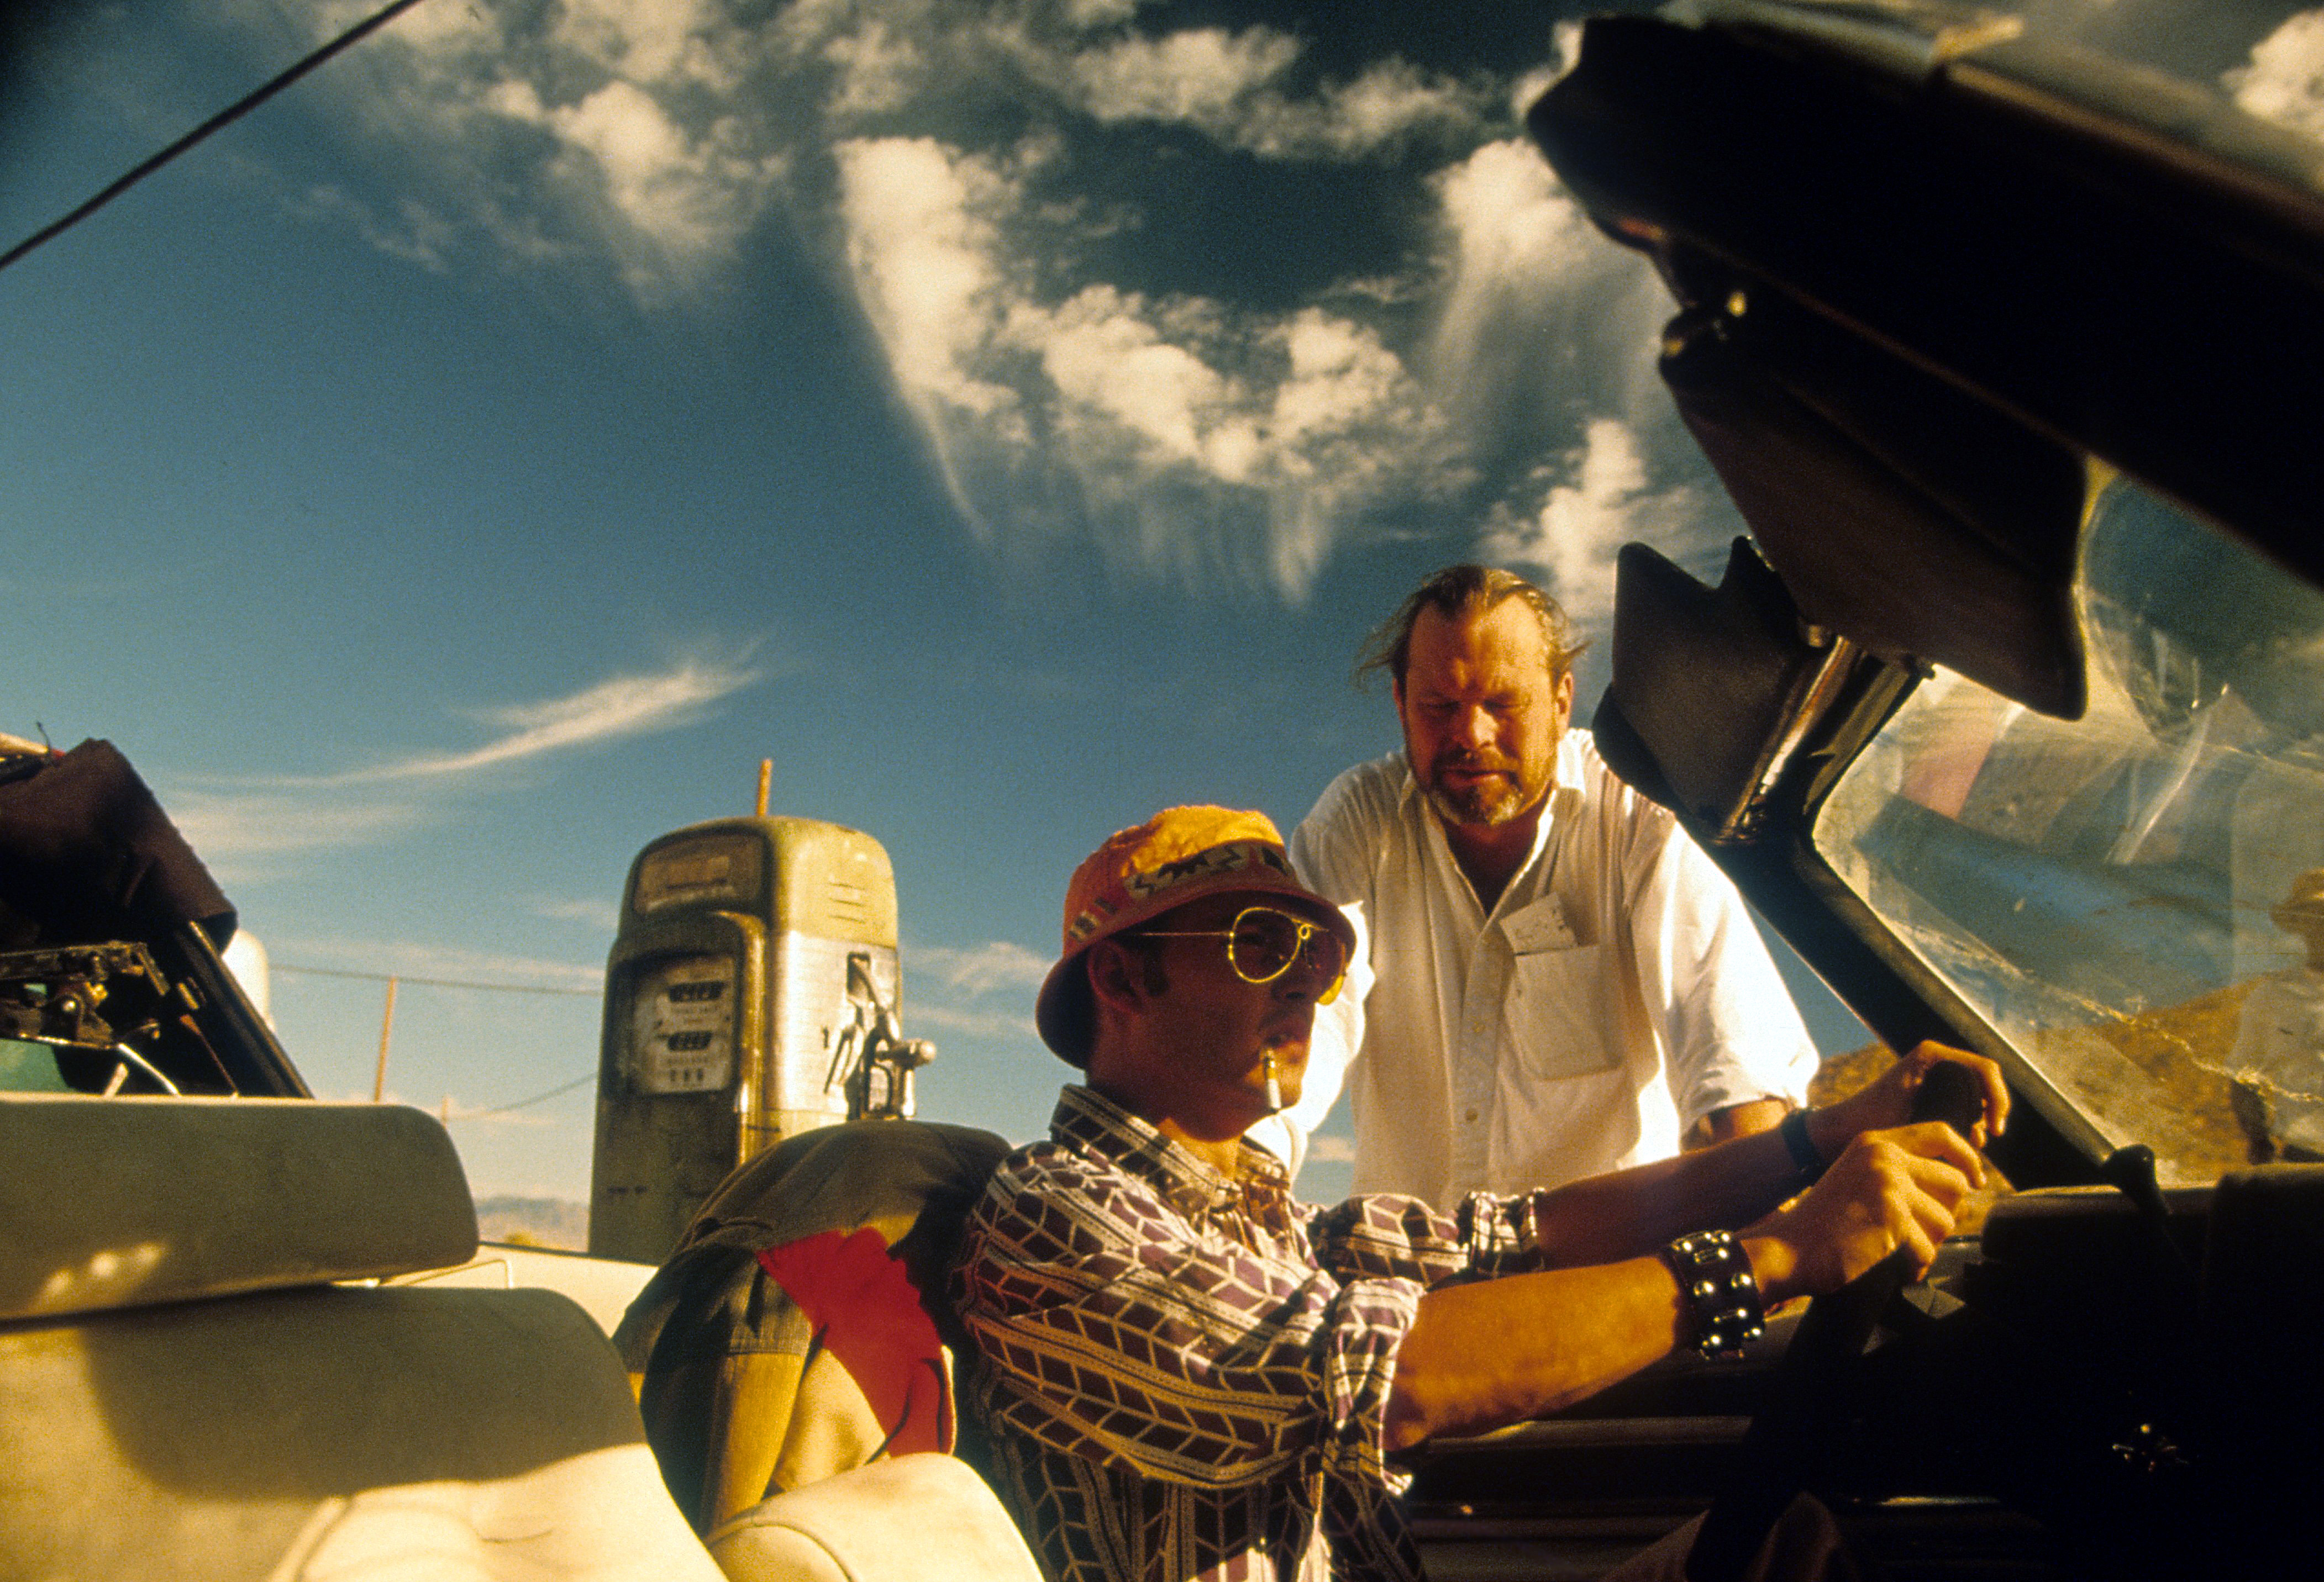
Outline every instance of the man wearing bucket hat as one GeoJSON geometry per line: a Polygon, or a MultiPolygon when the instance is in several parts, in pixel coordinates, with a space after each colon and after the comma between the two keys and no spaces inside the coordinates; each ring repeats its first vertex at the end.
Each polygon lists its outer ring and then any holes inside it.
{"type": "Polygon", "coordinates": [[[2304,1163],[2324,1159],[2324,867],[2301,872],[2269,914],[2276,927],[2303,941],[2305,962],[2263,977],[2246,997],[2239,1013],[2236,1039],[2227,1066],[2235,1085],[2235,1108],[2251,1140],[2255,1163],[2275,1157],[2304,1163]]]}
{"type": "MultiPolygon", "coordinates": [[[[1762,1302],[1834,1288],[1902,1245],[1924,1266],[1984,1167],[1969,1144],[1941,1125],[1901,1126],[1919,1077],[1941,1058],[1967,1063],[1984,1084],[1987,1126],[1999,1129],[2008,1099],[1991,1062],[1924,1044],[1864,1092],[1784,1129],[1547,1191],[1470,1198],[1447,1212],[1409,1197],[1361,1196],[1328,1209],[1295,1203],[1281,1161],[1242,1137],[1259,1118],[1297,1100],[1315,1008],[1338,992],[1354,940],[1339,910],[1299,884],[1265,815],[1206,807],[1171,809],[1109,840],[1076,869],[1066,894],[1061,957],[1040,989],[1036,1024],[1053,1050],[1087,1076],[1062,1094],[1048,1138],[1004,1160],[971,1217],[954,1286],[975,1352],[968,1399],[992,1447],[996,1483],[1051,1582],[1166,1582],[1250,1576],[1370,1581],[1419,1574],[1397,1505],[1393,1457],[1434,1436],[1520,1421],[1591,1393],[1683,1344],[1727,1356],[1758,1331],[1762,1302]]],[[[1660,1545],[1641,1575],[1675,1564],[1660,1545]]]]}

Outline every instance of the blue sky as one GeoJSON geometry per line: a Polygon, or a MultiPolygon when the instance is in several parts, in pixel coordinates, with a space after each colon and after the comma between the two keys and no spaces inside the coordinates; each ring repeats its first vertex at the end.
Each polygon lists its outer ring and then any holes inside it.
{"type": "MultiPolygon", "coordinates": [[[[1644,264],[1598,237],[1518,135],[1517,114],[1562,56],[1559,5],[1138,5],[1135,0],[431,1],[0,276],[0,584],[20,612],[5,731],[113,739],[139,766],[270,950],[282,1039],[320,1094],[368,1096],[383,986],[325,972],[397,973],[558,992],[405,988],[398,1000],[389,1089],[450,1118],[477,1191],[586,1194],[591,1092],[488,1114],[593,1070],[601,971],[626,864],[657,833],[749,809],[759,759],[773,759],[773,808],[867,830],[893,859],[902,915],[905,1027],[943,1052],[921,1079],[921,1114],[1036,1136],[1065,1074],[1029,1028],[1066,872],[1105,833],[1176,800],[1261,806],[1288,827],[1336,770],[1396,745],[1389,706],[1346,679],[1361,633],[1430,569],[1479,556],[1531,570],[1602,636],[1615,547],[1637,537],[1710,574],[1740,524],[1681,434],[1650,366],[1666,302],[1644,264]]],[[[0,137],[0,244],[32,230],[374,7],[303,0],[85,7],[23,59],[0,137]]],[[[2324,25],[2281,7],[2201,58],[2271,113],[2313,117],[2324,25]]],[[[1861,1034],[1821,991],[1803,998],[1827,1048],[1861,1034]]],[[[2051,7],[2116,28],[2136,5],[2051,7]]],[[[1344,1184],[1327,1146],[1305,1191],[1344,1184]]]]}

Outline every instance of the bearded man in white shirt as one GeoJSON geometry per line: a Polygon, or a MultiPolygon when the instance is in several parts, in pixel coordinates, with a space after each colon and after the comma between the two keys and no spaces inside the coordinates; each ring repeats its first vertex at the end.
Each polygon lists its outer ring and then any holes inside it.
{"type": "Polygon", "coordinates": [[[1388,670],[1405,750],[1349,770],[1330,786],[1288,843],[1301,878],[1345,910],[1364,938],[1345,993],[1317,1015],[1303,1102],[1252,1134],[1294,1164],[1345,1081],[1354,1115],[1356,1191],[1406,1192],[1443,1205],[1478,1190],[1508,1194],[1674,1155],[1689,1136],[1712,1141],[1772,1127],[1803,1099],[1818,1060],[1796,1010],[1733,887],[1665,811],[1611,776],[1585,731],[1570,728],[1577,646],[1554,600],[1519,576],[1496,568],[1460,565],[1432,576],[1373,637],[1358,670],[1388,670]]]}

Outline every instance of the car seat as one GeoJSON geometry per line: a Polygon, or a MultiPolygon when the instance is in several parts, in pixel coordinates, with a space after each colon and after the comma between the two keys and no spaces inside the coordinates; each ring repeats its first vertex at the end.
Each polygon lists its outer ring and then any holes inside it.
{"type": "Polygon", "coordinates": [[[719,1573],[662,1486],[616,1354],[582,1309],[553,1292],[392,1288],[377,1281],[466,1261],[477,1246],[473,1202],[449,1138],[433,1118],[401,1107],[272,1099],[0,1094],[0,1549],[11,1574],[32,1577],[304,1582],[349,1576],[715,1582],[719,1573]]]}
{"type": "Polygon", "coordinates": [[[817,1128],[788,1139],[735,1170],[706,1203],[669,1258],[640,1295],[614,1336],[637,1387],[649,1438],[681,1510],[706,1534],[772,1494],[798,1488],[882,1457],[957,1449],[951,1358],[965,1338],[945,1301],[949,1265],[965,1215],[1009,1145],[987,1131],[885,1118],[817,1128]]]}

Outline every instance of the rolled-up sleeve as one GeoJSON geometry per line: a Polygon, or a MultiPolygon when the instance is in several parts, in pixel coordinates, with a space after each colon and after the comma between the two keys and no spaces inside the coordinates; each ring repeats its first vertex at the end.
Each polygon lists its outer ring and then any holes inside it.
{"type": "Polygon", "coordinates": [[[1668,1053],[1671,1092],[1683,1128],[1717,1109],[1767,1097],[1803,1105],[1819,1058],[1794,1003],[1735,887],[1683,830],[1672,828],[1665,843],[1647,847],[1632,918],[1637,972],[1644,1001],[1668,1053]]]}
{"type": "Polygon", "coordinates": [[[1333,1206],[1310,1209],[1307,1233],[1323,1266],[1345,1280],[1384,1278],[1411,1280],[1428,1289],[1456,1278],[1491,1277],[1547,1267],[1538,1235],[1538,1194],[1505,1196],[1479,1192],[1467,1195],[1452,1213],[1442,1211],[1419,1198],[1398,1194],[1361,1194],[1333,1206]]]}

